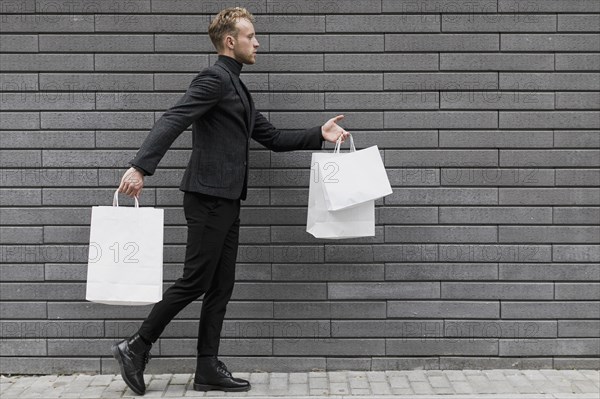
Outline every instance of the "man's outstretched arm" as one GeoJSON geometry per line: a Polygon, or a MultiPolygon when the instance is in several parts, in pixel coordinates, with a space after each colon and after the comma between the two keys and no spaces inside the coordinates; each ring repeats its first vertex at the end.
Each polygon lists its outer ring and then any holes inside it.
{"type": "Polygon", "coordinates": [[[277,152],[307,149],[315,150],[322,149],[324,141],[335,142],[340,135],[343,135],[343,141],[350,134],[336,123],[343,118],[343,115],[339,115],[329,120],[323,125],[301,130],[282,131],[273,126],[260,112],[255,111],[255,124],[251,137],[269,149],[277,152]]]}
{"type": "Polygon", "coordinates": [[[204,114],[220,100],[222,93],[220,76],[213,72],[206,70],[194,78],[186,92],[177,102],[174,106],[169,109],[159,118],[142,144],[135,157],[130,163],[142,169],[148,175],[154,174],[156,167],[175,139],[198,118],[204,114]]]}

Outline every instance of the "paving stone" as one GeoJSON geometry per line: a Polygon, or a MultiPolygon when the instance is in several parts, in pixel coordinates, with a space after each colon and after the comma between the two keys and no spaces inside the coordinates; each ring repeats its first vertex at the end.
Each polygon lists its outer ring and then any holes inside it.
{"type": "Polygon", "coordinates": [[[596,370],[581,370],[580,372],[584,375],[589,379],[591,379],[595,381],[600,381],[600,373],[596,370]]]}
{"type": "Polygon", "coordinates": [[[369,390],[369,382],[365,373],[361,373],[356,373],[352,375],[349,375],[349,383],[352,390],[356,389],[358,390],[363,389],[369,390]]]}
{"type": "Polygon", "coordinates": [[[580,392],[585,393],[591,393],[598,392],[598,386],[597,386],[590,381],[584,380],[574,380],[573,383],[579,390],[580,392]]]}
{"type": "Polygon", "coordinates": [[[412,382],[419,381],[426,382],[427,380],[425,373],[422,371],[409,371],[407,374],[407,378],[412,382]]]}
{"type": "Polygon", "coordinates": [[[413,381],[415,382],[411,382],[411,386],[415,393],[418,394],[433,394],[435,393],[431,385],[424,381],[413,381]]]}
{"type": "MultiPolygon", "coordinates": [[[[192,374],[174,374],[171,379],[170,381],[170,385],[178,385],[180,384],[187,385],[192,377],[192,374]]],[[[238,376],[237,372],[235,376],[238,376]]]]}
{"type": "Polygon", "coordinates": [[[511,385],[510,385],[506,379],[502,380],[491,380],[490,383],[492,391],[496,393],[514,393],[516,392],[515,388],[511,385]]]}
{"type": "Polygon", "coordinates": [[[547,380],[545,376],[538,370],[524,370],[523,373],[529,381],[542,381],[546,382],[547,380]]]}
{"type": "Polygon", "coordinates": [[[443,376],[430,375],[428,379],[430,384],[433,388],[448,388],[451,386],[449,380],[448,380],[443,376]]]}
{"type": "Polygon", "coordinates": [[[252,396],[259,395],[267,395],[268,393],[268,385],[262,384],[258,384],[256,385],[252,385],[252,388],[250,392],[252,393],[252,396]]]}
{"type": "Polygon", "coordinates": [[[393,388],[401,388],[406,389],[410,388],[410,384],[408,378],[405,376],[391,376],[389,377],[390,385],[393,388]]]}
{"type": "Polygon", "coordinates": [[[472,385],[475,392],[478,393],[494,393],[490,385],[490,382],[488,378],[480,372],[478,373],[472,373],[467,376],[468,382],[472,385]]]}
{"type": "Polygon", "coordinates": [[[289,376],[289,380],[290,384],[306,384],[308,381],[308,374],[306,373],[290,373],[289,376]]]}
{"type": "Polygon", "coordinates": [[[444,395],[453,394],[454,392],[452,388],[450,387],[432,387],[432,388],[436,395],[444,395]]]}
{"type": "Polygon", "coordinates": [[[391,389],[393,394],[396,395],[411,395],[415,394],[414,390],[413,390],[410,388],[394,388],[392,387],[391,389]]]}
{"type": "Polygon", "coordinates": [[[452,380],[451,383],[454,390],[457,394],[470,394],[475,393],[473,388],[470,383],[465,380],[467,379],[463,380],[452,380]]]}
{"type": "Polygon", "coordinates": [[[125,383],[119,375],[119,379],[112,380],[109,385],[108,384],[107,390],[116,391],[123,391],[127,388],[126,383],[125,383]]]}
{"type": "Polygon", "coordinates": [[[506,381],[506,377],[502,371],[500,370],[485,370],[484,373],[490,381],[491,380],[495,380],[506,381]]]}
{"type": "Polygon", "coordinates": [[[329,372],[328,375],[329,381],[332,382],[343,382],[347,381],[347,373],[343,372],[329,372]]]}
{"type": "Polygon", "coordinates": [[[450,381],[466,381],[466,377],[462,371],[458,370],[443,370],[444,373],[450,381]]]}
{"type": "Polygon", "coordinates": [[[577,370],[561,370],[560,373],[565,377],[572,380],[587,380],[587,377],[579,371],[577,370]]]}
{"type": "Polygon", "coordinates": [[[302,383],[291,383],[288,385],[287,394],[292,395],[308,395],[308,386],[306,382],[302,383]]]}
{"type": "Polygon", "coordinates": [[[379,381],[371,381],[370,386],[370,388],[373,394],[378,395],[384,395],[391,394],[391,390],[387,382],[379,381]]]}
{"type": "Polygon", "coordinates": [[[109,386],[113,379],[113,375],[96,375],[98,376],[94,376],[93,380],[90,382],[90,386],[95,386],[100,385],[105,386],[109,386]]]}
{"type": "Polygon", "coordinates": [[[328,387],[328,380],[325,378],[310,378],[309,381],[309,385],[311,389],[324,389],[328,387]]]}
{"type": "Polygon", "coordinates": [[[387,381],[387,378],[385,372],[379,371],[375,371],[377,372],[372,372],[368,373],[368,380],[371,382],[383,382],[387,381]]]}
{"type": "Polygon", "coordinates": [[[165,398],[166,397],[178,397],[183,396],[186,390],[186,386],[184,385],[178,384],[176,385],[169,385],[164,393],[165,398]]]}
{"type": "Polygon", "coordinates": [[[90,386],[81,392],[80,398],[87,398],[94,399],[99,397],[106,388],[106,386],[99,386],[95,385],[97,386],[90,386]]]}
{"type": "Polygon", "coordinates": [[[539,393],[538,391],[524,375],[520,374],[511,375],[507,376],[507,380],[509,381],[510,385],[512,385],[518,393],[524,393],[522,394],[533,393],[539,393]]]}
{"type": "Polygon", "coordinates": [[[106,390],[101,393],[100,398],[121,398],[122,396],[122,392],[110,390],[106,390]]]}
{"type": "Polygon", "coordinates": [[[330,380],[329,389],[329,393],[337,395],[342,394],[346,394],[350,393],[350,389],[347,383],[345,382],[331,382],[330,380]]]}
{"type": "Polygon", "coordinates": [[[286,378],[276,377],[271,377],[270,381],[269,382],[269,389],[284,389],[286,388],[288,384],[287,377],[286,378]]]}

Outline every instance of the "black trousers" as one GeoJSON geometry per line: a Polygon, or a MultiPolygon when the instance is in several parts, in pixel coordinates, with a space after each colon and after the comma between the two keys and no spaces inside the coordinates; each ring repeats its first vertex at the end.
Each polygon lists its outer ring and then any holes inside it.
{"type": "Polygon", "coordinates": [[[161,301],[155,304],[152,310],[139,329],[138,334],[154,343],[168,324],[184,307],[204,294],[200,319],[197,349],[197,355],[218,355],[220,336],[227,305],[233,290],[235,278],[235,265],[238,251],[240,199],[232,200],[198,193],[184,192],[184,209],[188,230],[186,251],[183,276],[166,290],[161,301]]]}

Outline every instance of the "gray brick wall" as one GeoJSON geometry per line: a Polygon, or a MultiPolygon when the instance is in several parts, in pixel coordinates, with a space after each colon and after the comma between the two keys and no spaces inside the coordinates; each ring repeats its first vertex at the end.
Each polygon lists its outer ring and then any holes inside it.
{"type": "MultiPolygon", "coordinates": [[[[358,148],[378,144],[395,192],[376,203],[376,237],[337,241],[317,240],[305,232],[310,152],[272,153],[252,143],[249,199],[243,204],[237,283],[223,331],[222,355],[232,370],[270,370],[533,367],[546,368],[599,367],[600,264],[600,112],[600,2],[593,0],[253,0],[237,2],[254,12],[260,48],[257,65],[245,67],[243,75],[260,110],[279,128],[309,127],[344,112],[344,126],[354,134],[358,148]]],[[[1,92],[0,157],[0,373],[115,372],[115,363],[109,354],[110,343],[135,331],[150,307],[110,307],[84,301],[90,206],[108,203],[123,171],[156,119],[183,94],[194,74],[217,60],[206,32],[210,17],[233,2],[179,0],[0,0],[1,92]]],[[[181,273],[185,231],[181,194],[177,188],[189,155],[190,134],[187,130],[172,146],[144,191],[141,205],[165,208],[165,287],[181,273]]],[[[180,313],[154,347],[149,372],[193,372],[199,301],[180,313]]]]}

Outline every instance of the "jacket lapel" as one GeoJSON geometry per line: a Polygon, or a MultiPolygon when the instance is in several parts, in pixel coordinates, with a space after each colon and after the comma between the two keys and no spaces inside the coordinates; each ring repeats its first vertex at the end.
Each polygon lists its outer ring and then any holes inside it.
{"type": "Polygon", "coordinates": [[[245,85],[241,80],[239,80],[240,84],[241,84],[248,94],[247,96],[243,96],[242,98],[246,98],[249,100],[249,104],[247,110],[249,110],[249,112],[247,112],[248,120],[248,131],[249,135],[253,131],[255,118],[254,120],[254,114],[255,110],[253,101],[251,95],[249,91],[245,85]]]}
{"type": "Polygon", "coordinates": [[[230,77],[232,83],[237,93],[241,100],[243,105],[246,112],[246,135],[248,136],[252,130],[253,126],[250,126],[254,119],[250,116],[254,114],[251,106],[249,103],[248,98],[244,92],[241,84],[241,80],[235,79],[230,70],[222,65],[218,64],[217,65],[226,70],[230,77]]]}

